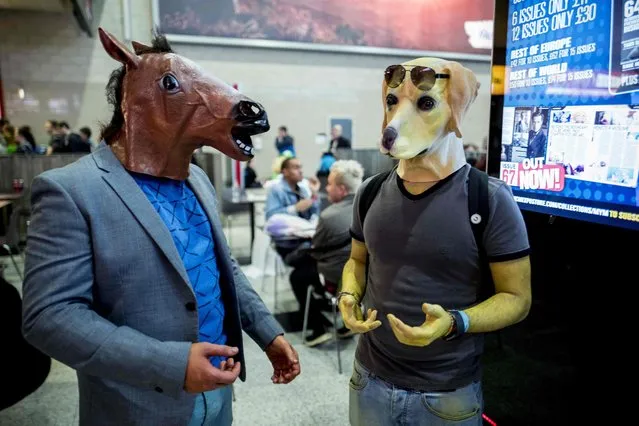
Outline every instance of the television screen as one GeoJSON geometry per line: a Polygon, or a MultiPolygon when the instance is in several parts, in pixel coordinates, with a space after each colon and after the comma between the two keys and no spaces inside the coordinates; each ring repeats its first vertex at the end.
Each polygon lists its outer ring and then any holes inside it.
{"type": "Polygon", "coordinates": [[[638,178],[639,174],[639,0],[510,0],[506,3],[499,0],[508,19],[504,59],[505,71],[503,106],[500,102],[501,146],[498,175],[511,186],[516,199],[522,209],[639,230],[638,178]]]}

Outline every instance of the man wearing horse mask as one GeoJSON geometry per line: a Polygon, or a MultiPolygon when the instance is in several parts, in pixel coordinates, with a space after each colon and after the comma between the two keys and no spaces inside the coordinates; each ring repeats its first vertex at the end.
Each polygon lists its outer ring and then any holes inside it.
{"type": "Polygon", "coordinates": [[[98,34],[107,54],[124,65],[113,73],[106,90],[114,112],[111,122],[102,129],[103,145],[93,153],[65,168],[48,171],[36,178],[32,186],[32,214],[27,247],[23,329],[26,339],[44,352],[77,370],[80,393],[80,425],[231,425],[231,386],[236,379],[246,380],[242,330],[259,344],[273,365],[272,383],[290,383],[300,372],[297,354],[283,336],[283,332],[230,255],[217,212],[215,191],[204,172],[190,163],[194,150],[206,144],[234,159],[246,161],[253,157],[252,136],[270,129],[264,108],[172,51],[165,38],[156,36],[151,47],[134,42],[134,53],[102,28],[98,34]]]}
{"type": "Polygon", "coordinates": [[[482,425],[481,373],[479,363],[483,346],[482,333],[498,330],[526,318],[530,305],[530,270],[526,229],[521,215],[508,187],[466,164],[460,128],[462,117],[476,97],[479,85],[473,73],[458,63],[432,58],[422,58],[402,64],[387,67],[382,84],[384,114],[380,152],[399,160],[397,169],[371,178],[361,186],[354,201],[351,256],[344,269],[339,305],[346,327],[363,335],[359,340],[353,374],[350,383],[350,419],[352,425],[391,424],[414,425],[482,425]],[[360,301],[368,308],[366,317],[361,314],[360,301]]]}

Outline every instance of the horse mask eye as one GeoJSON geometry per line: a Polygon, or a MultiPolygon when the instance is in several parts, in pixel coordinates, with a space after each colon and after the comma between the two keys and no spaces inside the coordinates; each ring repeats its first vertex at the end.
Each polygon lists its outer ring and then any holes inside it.
{"type": "Polygon", "coordinates": [[[176,77],[170,74],[168,74],[163,77],[161,81],[162,83],[162,87],[168,92],[174,93],[180,89],[180,85],[176,77]]]}

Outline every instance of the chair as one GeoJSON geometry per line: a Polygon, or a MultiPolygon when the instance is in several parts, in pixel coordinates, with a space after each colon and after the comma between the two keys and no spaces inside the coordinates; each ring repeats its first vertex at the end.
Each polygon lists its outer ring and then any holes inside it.
{"type": "Polygon", "coordinates": [[[269,248],[265,252],[262,276],[262,291],[265,291],[268,262],[269,255],[273,256],[273,277],[274,283],[273,287],[274,295],[274,306],[273,311],[277,310],[279,275],[284,275],[287,271],[287,267],[279,254],[277,253],[275,240],[271,237],[269,248]]]}
{"type": "Polygon", "coordinates": [[[20,217],[29,217],[29,212],[24,209],[16,208],[11,214],[8,225],[6,235],[0,237],[0,245],[8,254],[17,273],[21,280],[24,280],[24,276],[23,272],[18,265],[14,256],[14,251],[24,258],[24,255],[21,251],[19,246],[20,242],[20,217]]]}
{"type": "Polygon", "coordinates": [[[279,277],[288,273],[289,267],[284,261],[277,251],[276,247],[278,242],[282,242],[294,240],[298,240],[300,237],[276,237],[267,232],[264,226],[256,226],[260,230],[270,239],[268,248],[264,251],[264,261],[262,267],[262,291],[265,291],[267,271],[269,264],[269,256],[272,256],[273,260],[274,288],[274,311],[277,311],[277,297],[279,277]]]}
{"type": "MultiPolygon", "coordinates": [[[[313,286],[309,285],[307,290],[307,294],[304,313],[303,328],[302,336],[305,337],[307,332],[308,318],[309,314],[311,297],[318,300],[325,299],[329,300],[332,308],[332,318],[333,332],[335,343],[338,362],[338,371],[341,376],[342,372],[342,368],[340,347],[338,333],[337,335],[338,326],[337,328],[338,320],[338,302],[336,296],[326,291],[323,295],[316,293],[313,286]]],[[[323,286],[325,285],[324,278],[320,273],[320,280],[323,286]]]]}

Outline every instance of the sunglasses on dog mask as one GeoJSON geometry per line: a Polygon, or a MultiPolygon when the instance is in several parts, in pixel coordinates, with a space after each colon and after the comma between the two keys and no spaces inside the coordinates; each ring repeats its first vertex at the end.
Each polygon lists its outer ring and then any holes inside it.
{"type": "Polygon", "coordinates": [[[443,74],[437,73],[432,68],[421,66],[415,66],[392,65],[387,67],[384,74],[387,86],[391,88],[396,88],[402,83],[406,75],[406,71],[410,68],[410,75],[412,83],[419,89],[423,91],[429,91],[435,84],[437,79],[445,79],[449,78],[449,74],[443,74]]]}

